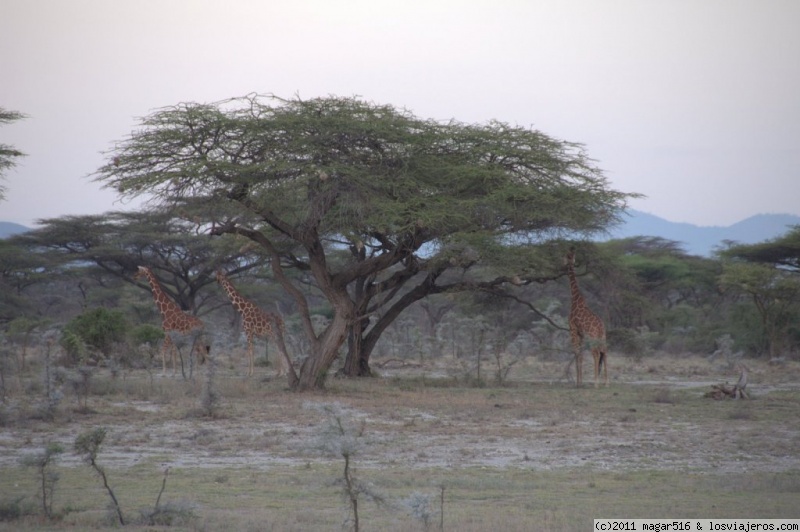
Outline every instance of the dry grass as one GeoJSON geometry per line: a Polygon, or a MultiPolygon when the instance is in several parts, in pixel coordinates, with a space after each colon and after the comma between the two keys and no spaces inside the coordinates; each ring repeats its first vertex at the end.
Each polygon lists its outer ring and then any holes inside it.
{"type": "MultiPolygon", "coordinates": [[[[534,361],[513,374],[510,387],[464,387],[455,379],[433,379],[427,374],[400,374],[362,381],[332,380],[325,392],[302,394],[286,392],[284,382],[241,378],[229,369],[220,372],[216,385],[221,401],[213,418],[198,414],[204,380],[201,374],[192,382],[135,372],[115,380],[101,373],[92,378],[103,394],[90,394],[86,411],[79,411],[70,396],[61,401],[55,421],[38,420],[33,413],[42,390],[24,384],[37,378],[35,367],[7,399],[0,443],[0,503],[25,496],[23,503],[35,501],[35,473],[18,465],[20,457],[56,440],[70,450],[77,434],[102,426],[109,432],[98,459],[130,520],[154,505],[166,467],[171,467],[163,500],[194,516],[174,528],[250,530],[326,530],[339,528],[347,513],[335,481],[341,474],[341,463],[317,451],[311,443],[323,419],[315,405],[337,403],[347,415],[364,422],[366,446],[355,458],[356,474],[396,504],[378,507],[364,501],[360,509],[363,530],[423,530],[423,525],[398,503],[416,492],[436,497],[445,486],[445,528],[465,530],[586,530],[594,517],[795,517],[800,463],[796,445],[800,424],[800,390],[785,385],[787,373],[798,372],[794,366],[778,371],[751,363],[752,401],[713,401],[702,397],[709,383],[730,377],[698,358],[676,360],[674,373],[669,372],[669,360],[631,364],[617,359],[619,380],[607,388],[575,387],[557,380],[564,367],[534,361]]],[[[0,524],[0,529],[79,529],[109,527],[106,496],[96,476],[69,451],[56,467],[60,474],[53,506],[63,517],[53,524],[31,516],[0,524]]]]}

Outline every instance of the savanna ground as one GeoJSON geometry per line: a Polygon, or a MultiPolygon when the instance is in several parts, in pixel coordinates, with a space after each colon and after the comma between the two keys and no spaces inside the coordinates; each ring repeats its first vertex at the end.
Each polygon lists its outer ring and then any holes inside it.
{"type": "Polygon", "coordinates": [[[244,379],[244,360],[221,359],[213,382],[217,400],[209,408],[205,368],[196,372],[193,382],[138,370],[111,375],[106,369],[95,369],[88,396],[63,385],[64,394],[51,421],[40,415],[45,396],[41,364],[32,359],[22,376],[6,377],[0,432],[0,500],[5,511],[15,505],[29,514],[0,523],[0,529],[101,529],[115,526],[102,480],[72,450],[77,435],[102,426],[108,431],[97,458],[129,523],[147,531],[166,527],[145,525],[139,512],[152,510],[163,484],[160,505],[174,509],[172,530],[339,530],[348,525],[349,506],[342,494],[343,458],[320,450],[331,406],[349,425],[354,476],[386,500],[378,506],[363,492],[358,503],[361,530],[460,530],[591,530],[592,518],[800,518],[800,363],[789,361],[777,366],[750,361],[750,400],[714,400],[702,397],[712,383],[735,382],[738,375],[722,362],[696,357],[648,357],[639,361],[611,356],[611,386],[595,389],[590,383],[579,390],[564,378],[565,363],[531,359],[514,367],[505,386],[477,385],[474,379],[449,377],[445,361],[421,367],[379,370],[383,377],[363,380],[329,379],[325,392],[294,394],[266,368],[257,368],[256,378],[244,379]],[[51,469],[59,475],[53,498],[54,521],[41,517],[41,480],[36,468],[21,466],[21,457],[42,452],[53,441],[65,448],[51,469]]]}

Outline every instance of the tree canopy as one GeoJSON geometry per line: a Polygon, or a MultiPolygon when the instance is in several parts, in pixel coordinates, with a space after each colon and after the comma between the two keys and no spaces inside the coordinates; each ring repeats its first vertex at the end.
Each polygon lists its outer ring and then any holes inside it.
{"type": "Polygon", "coordinates": [[[142,119],[140,128],[118,144],[97,174],[97,179],[125,196],[149,195],[155,201],[185,215],[212,234],[237,234],[254,241],[268,253],[275,278],[295,298],[311,349],[300,370],[300,388],[317,387],[349,334],[369,334],[369,316],[379,318],[371,326],[380,333],[380,316],[396,317],[406,306],[428,294],[482,283],[531,282],[553,267],[553,252],[543,252],[541,245],[558,237],[573,237],[601,231],[615,223],[631,195],[613,190],[580,144],[558,140],[536,130],[494,121],[481,125],[419,119],[406,110],[353,98],[285,99],[252,95],[210,104],[184,103],[161,109],[142,119]],[[333,318],[323,333],[315,334],[304,296],[285,272],[292,267],[308,273],[332,306],[333,318]]]}
{"type": "Polygon", "coordinates": [[[800,226],[794,226],[785,234],[777,238],[754,244],[734,244],[719,252],[723,258],[738,260],[769,265],[795,273],[800,273],[800,226]]]}
{"type": "Polygon", "coordinates": [[[761,318],[761,324],[770,356],[777,357],[793,335],[795,338],[798,334],[797,322],[798,316],[796,305],[800,300],[800,280],[797,275],[800,271],[800,226],[795,226],[785,234],[777,238],[754,244],[732,244],[718,253],[725,262],[724,272],[720,278],[720,286],[724,289],[731,290],[745,295],[751,299],[761,318]]]}
{"type": "MultiPolygon", "coordinates": [[[[216,283],[215,270],[223,266],[232,275],[263,265],[266,261],[263,255],[231,237],[210,239],[208,235],[197,233],[194,225],[177,217],[169,209],[151,209],[138,212],[110,212],[98,215],[67,216],[42,220],[39,228],[9,238],[9,250],[21,248],[28,250],[27,257],[35,257],[36,265],[67,274],[78,265],[84,275],[90,264],[99,276],[112,276],[131,282],[149,292],[151,287],[144,281],[134,281],[133,276],[138,266],[145,265],[157,271],[165,289],[182,309],[195,313],[207,310],[210,295],[203,292],[203,288],[216,283]]],[[[0,266],[2,266],[4,255],[0,246],[0,266]]]]}
{"type": "MultiPolygon", "coordinates": [[[[16,159],[25,155],[24,153],[16,149],[12,146],[4,144],[0,144],[0,180],[4,178],[6,171],[16,165],[16,159]]],[[[0,125],[10,123],[22,119],[25,115],[18,112],[5,109],[0,106],[0,125]]],[[[0,183],[0,202],[5,198],[5,192],[6,188],[0,183]]]]}

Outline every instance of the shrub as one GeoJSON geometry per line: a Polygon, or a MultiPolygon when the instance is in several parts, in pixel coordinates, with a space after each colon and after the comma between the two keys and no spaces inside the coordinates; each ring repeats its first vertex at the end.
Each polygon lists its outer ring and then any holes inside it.
{"type": "Polygon", "coordinates": [[[23,517],[35,514],[35,505],[31,501],[26,502],[24,501],[25,497],[16,497],[12,499],[6,499],[0,500],[0,522],[17,520],[23,517]]]}
{"type": "Polygon", "coordinates": [[[78,316],[66,325],[62,342],[62,347],[66,341],[71,347],[76,341],[71,335],[76,336],[87,346],[95,349],[107,357],[115,345],[124,342],[128,331],[128,326],[124,315],[121,311],[102,308],[96,308],[87,311],[78,316]]]}
{"type": "Polygon", "coordinates": [[[39,479],[42,504],[44,515],[49,519],[53,519],[53,499],[56,485],[59,479],[58,473],[53,471],[51,467],[56,461],[59,454],[64,452],[63,447],[57,443],[49,443],[46,447],[44,451],[35,455],[26,456],[22,460],[23,465],[36,468],[39,479]]]}
{"type": "Polygon", "coordinates": [[[134,328],[131,332],[131,340],[134,346],[138,346],[143,344],[147,344],[154,346],[164,338],[164,333],[162,328],[149,324],[143,324],[134,328]]]}

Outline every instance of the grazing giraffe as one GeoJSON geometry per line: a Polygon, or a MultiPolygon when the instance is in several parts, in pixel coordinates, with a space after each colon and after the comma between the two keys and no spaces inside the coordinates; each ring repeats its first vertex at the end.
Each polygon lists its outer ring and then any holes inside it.
{"type": "Polygon", "coordinates": [[[597,387],[601,368],[604,374],[604,383],[608,386],[607,363],[607,351],[605,327],[602,320],[590,310],[582,294],[579,289],[574,269],[575,251],[571,248],[566,257],[566,262],[571,292],[571,306],[569,316],[569,325],[577,372],[577,386],[581,386],[582,380],[583,349],[585,345],[590,348],[594,361],[594,369],[595,385],[597,387]]]}
{"type": "Polygon", "coordinates": [[[146,276],[151,288],[155,302],[162,316],[162,328],[164,332],[164,341],[161,348],[162,364],[162,371],[166,374],[166,356],[169,351],[172,364],[173,376],[176,372],[177,346],[171,335],[176,333],[185,336],[190,335],[192,339],[192,348],[189,354],[190,358],[197,347],[199,364],[205,363],[205,354],[197,343],[198,338],[204,332],[204,323],[196,317],[185,313],[165,292],[151,269],[144,266],[139,266],[138,271],[134,276],[135,280],[146,276]]]}
{"type": "Polygon", "coordinates": [[[233,306],[241,314],[243,328],[247,338],[248,346],[248,376],[252,376],[254,372],[254,337],[265,337],[274,342],[280,351],[280,355],[277,360],[277,376],[283,376],[292,367],[285,346],[283,336],[285,327],[282,318],[277,314],[264,311],[254,303],[241,295],[222,271],[218,270],[216,274],[217,280],[226,292],[233,306]]]}

